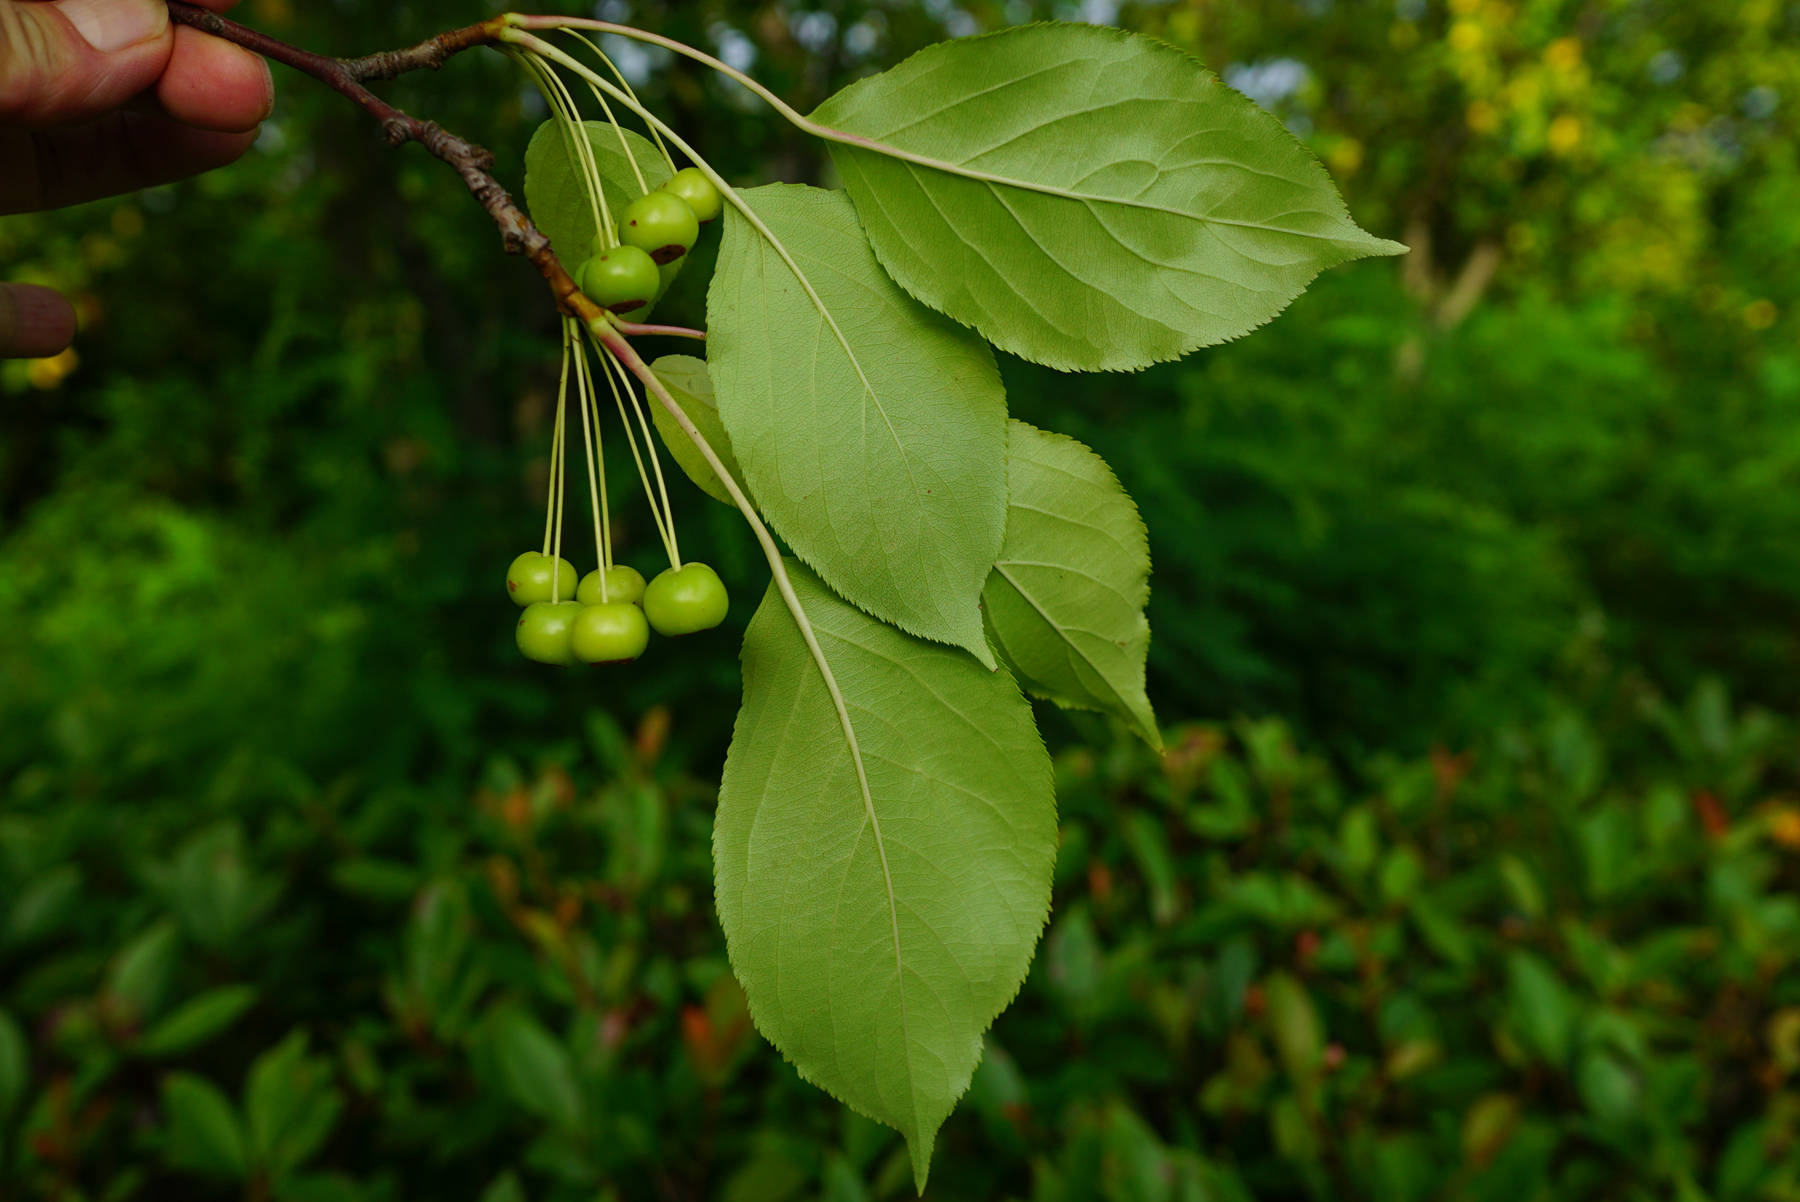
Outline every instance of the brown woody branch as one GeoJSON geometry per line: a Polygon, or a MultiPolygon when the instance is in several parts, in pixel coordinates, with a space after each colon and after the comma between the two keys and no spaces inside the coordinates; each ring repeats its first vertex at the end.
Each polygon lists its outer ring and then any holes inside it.
{"type": "Polygon", "coordinates": [[[323,56],[288,44],[183,0],[167,0],[171,20],[235,44],[308,75],[350,99],[378,121],[388,142],[396,147],[414,141],[455,170],[498,228],[507,253],[523,254],[546,280],[560,308],[591,327],[604,316],[602,310],[584,295],[558,259],[547,239],[493,175],[493,153],[429,121],[416,118],[379,98],[364,85],[364,80],[387,79],[415,69],[438,69],[450,56],[472,47],[497,43],[505,27],[499,18],[447,32],[410,48],[348,59],[323,56]]]}

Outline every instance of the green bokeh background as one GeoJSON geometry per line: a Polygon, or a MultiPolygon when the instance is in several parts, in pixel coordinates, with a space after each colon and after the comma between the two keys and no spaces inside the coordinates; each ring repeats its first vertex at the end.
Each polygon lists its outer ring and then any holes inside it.
{"type": "MultiPolygon", "coordinates": [[[[1177,41],[1283,118],[1329,166],[1362,224],[1413,253],[1335,270],[1254,337],[1133,376],[1070,377],[1007,362],[1013,413],[1088,441],[1144,509],[1154,557],[1150,686],[1172,749],[1159,761],[1105,721],[1043,709],[1064,825],[1054,915],[1034,970],[940,1142],[929,1197],[1138,1202],[1257,1199],[1800,1199],[1800,6],[1789,0],[1187,0],[1178,4],[900,3],[626,5],[599,10],[736,57],[799,108],[935,39],[1045,16],[1111,21],[1177,41]]],[[[717,565],[737,600],[724,631],[655,647],[635,670],[560,674],[519,661],[500,578],[541,532],[557,331],[541,287],[437,162],[383,146],[360,112],[279,70],[277,110],[252,156],[228,171],[135,197],[0,222],[0,271],[76,294],[88,325],[75,356],[0,369],[0,1198],[317,1200],[894,1199],[911,1193],[899,1142],[804,1085],[748,1027],[709,905],[712,794],[736,705],[736,638],[766,577],[735,515],[681,481],[674,498],[685,551],[717,565]]],[[[643,94],[732,179],[831,182],[824,157],[727,83],[636,53],[643,94]]],[[[511,184],[540,112],[504,60],[484,52],[382,92],[494,149],[511,184]]],[[[339,54],[399,45],[496,11],[482,4],[248,1],[241,15],[275,35],[339,54]]],[[[617,537],[639,567],[654,567],[655,534],[618,462],[617,537]]],[[[702,271],[690,269],[663,314],[698,319],[702,271]]]]}

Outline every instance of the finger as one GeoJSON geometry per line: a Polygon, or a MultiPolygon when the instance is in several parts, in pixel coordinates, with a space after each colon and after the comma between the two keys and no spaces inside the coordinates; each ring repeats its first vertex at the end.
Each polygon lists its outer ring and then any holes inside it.
{"type": "Polygon", "coordinates": [[[273,99],[273,84],[267,64],[260,56],[191,28],[175,28],[173,50],[155,93],[164,110],[176,119],[204,129],[235,132],[251,130],[269,114],[273,99]]]}
{"type": "Polygon", "coordinates": [[[0,0],[0,124],[43,126],[87,119],[108,111],[156,82],[167,62],[173,45],[165,2],[155,0],[0,0]]]}
{"type": "Polygon", "coordinates": [[[255,132],[222,132],[196,129],[159,114],[121,112],[88,124],[47,130],[0,132],[0,159],[14,168],[0,177],[0,215],[62,206],[185,178],[236,160],[253,144],[255,132]]]}
{"type": "Polygon", "coordinates": [[[59,353],[70,345],[76,333],[76,316],[72,306],[59,294],[50,288],[28,285],[0,284],[0,359],[48,357],[59,353]]]}

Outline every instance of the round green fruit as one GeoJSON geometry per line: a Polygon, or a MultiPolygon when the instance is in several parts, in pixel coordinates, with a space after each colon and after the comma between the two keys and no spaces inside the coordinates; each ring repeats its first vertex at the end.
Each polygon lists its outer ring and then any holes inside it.
{"type": "Polygon", "coordinates": [[[728,610],[728,595],[724,585],[713,569],[703,563],[690,562],[677,569],[671,568],[660,573],[648,584],[642,603],[649,624],[656,632],[665,636],[678,636],[714,628],[722,621],[728,610]]]}
{"type": "Polygon", "coordinates": [[[677,172],[660,188],[683,200],[693,212],[698,222],[704,224],[716,219],[722,210],[722,197],[719,190],[702,170],[696,167],[688,167],[677,172]]]}
{"type": "Polygon", "coordinates": [[[546,602],[535,603],[527,607],[519,618],[515,634],[518,648],[527,658],[546,665],[565,666],[573,663],[572,634],[576,620],[584,607],[573,601],[546,602]]]}
{"type": "Polygon", "coordinates": [[[666,264],[684,256],[698,238],[698,223],[694,211],[679,197],[666,191],[653,191],[632,202],[621,214],[619,232],[622,243],[642,249],[658,264],[666,264]]]}
{"type": "Polygon", "coordinates": [[[579,282],[582,291],[597,304],[614,312],[625,314],[649,304],[657,294],[661,281],[656,261],[640,246],[622,245],[595,254],[581,268],[579,282]]]}
{"type": "Polygon", "coordinates": [[[637,605],[622,602],[583,605],[573,624],[571,645],[575,658],[588,663],[621,663],[637,659],[648,646],[649,629],[644,613],[637,605]]]}
{"type": "Polygon", "coordinates": [[[514,602],[522,607],[555,599],[561,600],[574,598],[578,576],[572,563],[536,552],[527,552],[516,557],[509,566],[506,583],[509,594],[514,602]]]}
{"type": "Polygon", "coordinates": [[[601,587],[602,572],[599,568],[587,574],[580,582],[574,598],[584,605],[595,605],[605,603],[639,604],[645,592],[645,580],[637,570],[627,565],[616,564],[606,571],[604,598],[601,587]]]}

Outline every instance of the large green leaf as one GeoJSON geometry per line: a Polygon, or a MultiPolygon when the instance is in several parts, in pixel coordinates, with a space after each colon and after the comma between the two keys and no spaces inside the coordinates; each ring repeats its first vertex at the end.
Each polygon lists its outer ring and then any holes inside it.
{"type": "Polygon", "coordinates": [[[743,984],[756,1025],[811,1082],[905,1135],[922,1189],[936,1131],[970,1081],[987,1027],[1017,992],[1047,914],[1057,829],[1049,759],[1021,694],[1006,673],[989,672],[950,649],[909,637],[843,602],[790,560],[797,595],[817,639],[817,657],[773,587],[750,623],[743,650],[745,696],[724,770],[714,836],[717,902],[734,970],[743,984]]]}
{"type": "Polygon", "coordinates": [[[1126,721],[1154,748],[1162,745],[1143,682],[1150,631],[1143,611],[1148,595],[1149,558],[1145,530],[1136,508],[1102,459],[1080,442],[1015,420],[1010,423],[1008,457],[1009,509],[1005,540],[983,595],[990,639],[1028,690],[1065,706],[1111,712],[1126,721]]]}
{"type": "Polygon", "coordinates": [[[756,501],[774,527],[831,588],[863,609],[914,634],[966,648],[991,667],[979,610],[979,595],[1004,533],[1005,397],[992,352],[983,342],[907,297],[880,269],[846,195],[802,186],[773,185],[740,194],[791,257],[791,262],[742,214],[729,209],[718,266],[709,293],[709,362],[721,417],[756,501]]]}
{"type": "Polygon", "coordinates": [[[814,120],[863,140],[831,149],[881,262],[909,292],[1016,355],[1066,370],[1135,369],[1244,334],[1278,314],[1322,269],[1356,258],[1405,250],[1357,228],[1321,164],[1272,117],[1175,47],[1113,28],[1047,23],[933,45],[886,72],[852,84],[817,109],[814,120]]]}
{"type": "MultiPolygon", "coordinates": [[[[734,477],[741,477],[742,473],[717,410],[717,404],[706,361],[691,356],[670,355],[659,358],[649,366],[669,390],[670,394],[734,477]]],[[[654,404],[649,407],[657,430],[677,463],[695,484],[709,495],[726,504],[734,504],[731,496],[695,445],[661,404],[654,404]]]]}
{"type": "MultiPolygon", "coordinates": [[[[541,124],[526,149],[525,200],[532,219],[572,271],[588,256],[597,228],[576,155],[580,153],[554,119],[541,124]]],[[[643,193],[620,141],[628,145],[649,189],[657,188],[672,175],[660,151],[647,139],[631,131],[616,129],[607,122],[594,121],[583,124],[614,223],[620,209],[643,193]]]]}

